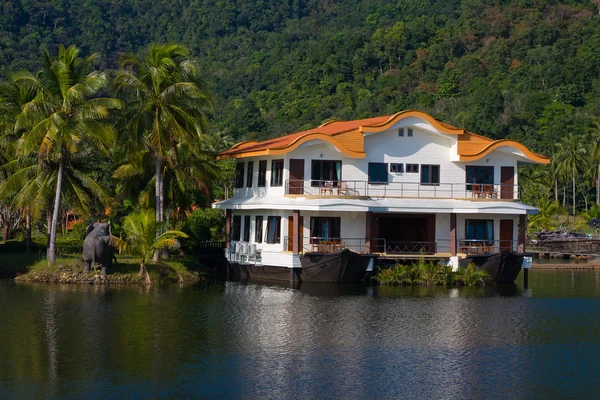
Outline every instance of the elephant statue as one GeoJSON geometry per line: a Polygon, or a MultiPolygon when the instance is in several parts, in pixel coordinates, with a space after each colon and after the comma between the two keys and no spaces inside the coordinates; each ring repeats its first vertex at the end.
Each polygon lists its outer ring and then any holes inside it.
{"type": "Polygon", "coordinates": [[[110,229],[110,225],[107,223],[95,223],[87,227],[86,236],[83,245],[83,272],[88,274],[91,264],[96,263],[101,264],[101,274],[106,275],[108,269],[112,267],[113,258],[115,259],[113,249],[110,245],[108,240],[111,234],[110,229]]]}

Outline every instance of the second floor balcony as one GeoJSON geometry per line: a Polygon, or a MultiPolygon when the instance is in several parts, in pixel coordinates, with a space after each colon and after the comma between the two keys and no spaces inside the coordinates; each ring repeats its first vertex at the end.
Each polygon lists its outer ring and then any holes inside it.
{"type": "Polygon", "coordinates": [[[373,198],[389,197],[394,198],[427,198],[485,200],[490,201],[505,200],[514,201],[519,200],[519,185],[495,183],[443,183],[427,184],[416,182],[399,182],[377,183],[353,180],[326,181],[312,180],[286,180],[285,185],[285,194],[295,196],[340,197],[373,198]]]}

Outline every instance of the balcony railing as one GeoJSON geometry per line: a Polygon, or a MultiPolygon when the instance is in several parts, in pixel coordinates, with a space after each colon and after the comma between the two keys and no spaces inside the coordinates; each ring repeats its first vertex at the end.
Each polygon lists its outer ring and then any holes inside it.
{"type": "MultiPolygon", "coordinates": [[[[383,238],[339,238],[317,237],[302,237],[300,246],[302,252],[308,252],[329,253],[347,248],[360,253],[372,253],[414,255],[424,254],[429,255],[451,252],[450,239],[440,239],[433,241],[394,241],[383,238]]],[[[457,252],[468,255],[477,255],[497,253],[503,250],[518,251],[518,240],[489,240],[459,239],[457,243],[457,252]]],[[[283,251],[293,251],[293,236],[285,236],[283,244],[283,251]]]]}
{"type": "Polygon", "coordinates": [[[518,185],[498,184],[453,183],[426,184],[415,182],[399,182],[377,183],[353,180],[333,181],[307,180],[286,180],[285,185],[285,193],[291,195],[337,196],[382,197],[435,198],[457,199],[508,200],[519,200],[519,195],[518,185]]]}

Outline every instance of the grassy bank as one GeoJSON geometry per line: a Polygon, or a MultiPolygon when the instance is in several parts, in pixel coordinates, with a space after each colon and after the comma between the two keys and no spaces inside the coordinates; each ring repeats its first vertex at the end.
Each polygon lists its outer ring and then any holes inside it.
{"type": "MultiPolygon", "coordinates": [[[[106,276],[101,276],[99,270],[91,270],[88,274],[83,274],[83,266],[80,254],[68,254],[61,256],[53,266],[48,266],[47,260],[38,254],[30,255],[23,253],[0,253],[0,276],[7,278],[14,277],[16,281],[27,282],[72,283],[93,283],[104,284],[145,283],[144,277],[139,277],[139,262],[136,258],[125,255],[118,255],[118,260],[106,276]]],[[[150,264],[148,270],[153,283],[192,283],[201,280],[203,266],[190,258],[175,258],[150,264]]]]}

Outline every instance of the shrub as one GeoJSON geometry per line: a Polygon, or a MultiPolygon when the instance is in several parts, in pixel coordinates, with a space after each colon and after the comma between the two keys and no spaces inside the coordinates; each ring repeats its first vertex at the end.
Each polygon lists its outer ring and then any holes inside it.
{"type": "Polygon", "coordinates": [[[475,265],[471,263],[466,267],[459,268],[455,273],[455,277],[456,281],[468,286],[480,285],[484,285],[486,281],[490,281],[490,276],[485,270],[477,269],[475,265]]]}
{"type": "Polygon", "coordinates": [[[193,252],[194,248],[201,242],[206,241],[218,241],[225,240],[225,217],[222,210],[206,208],[207,209],[198,209],[192,212],[185,222],[181,230],[190,237],[181,241],[184,249],[189,252],[193,252]]]}

